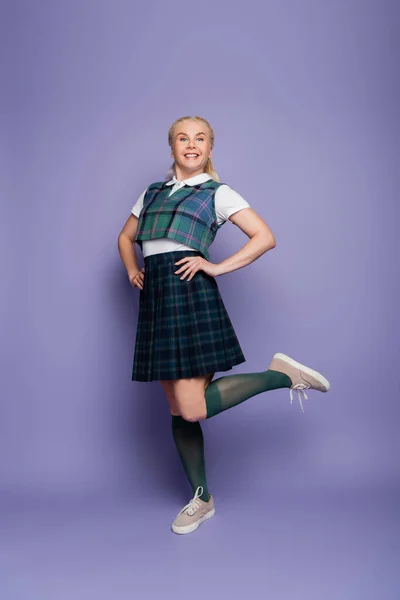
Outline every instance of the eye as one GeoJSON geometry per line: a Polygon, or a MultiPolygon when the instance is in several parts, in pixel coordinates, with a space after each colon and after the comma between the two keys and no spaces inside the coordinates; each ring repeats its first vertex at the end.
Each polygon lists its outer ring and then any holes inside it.
{"type": "Polygon", "coordinates": [[[180,140],[178,141],[182,141],[187,139],[188,138],[182,137],[178,139],[180,140]]]}
{"type": "Polygon", "coordinates": [[[200,137],[196,139],[203,141],[204,141],[204,138],[202,137],[200,137]]]}

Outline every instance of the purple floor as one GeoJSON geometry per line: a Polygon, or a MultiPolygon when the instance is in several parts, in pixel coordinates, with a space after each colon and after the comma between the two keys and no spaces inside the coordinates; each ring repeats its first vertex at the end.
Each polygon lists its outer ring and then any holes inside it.
{"type": "Polygon", "coordinates": [[[87,498],[8,501],[1,514],[1,600],[92,600],[150,598],[178,598],[203,599],[226,598],[316,600],[396,600],[400,597],[399,559],[400,555],[400,527],[398,499],[394,493],[352,493],[308,495],[292,493],[291,497],[265,496],[239,490],[235,497],[216,497],[216,516],[190,535],[176,536],[170,530],[170,523],[180,507],[171,496],[134,497],[102,501],[87,498]]]}

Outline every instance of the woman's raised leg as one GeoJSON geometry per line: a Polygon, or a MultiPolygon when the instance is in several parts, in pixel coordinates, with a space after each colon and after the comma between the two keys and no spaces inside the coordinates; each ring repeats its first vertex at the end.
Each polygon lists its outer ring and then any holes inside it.
{"type": "Polygon", "coordinates": [[[263,392],[281,388],[289,388],[292,402],[292,390],[297,391],[302,409],[301,395],[307,399],[305,389],[312,389],[327,393],[331,386],[325,377],[316,371],[297,362],[286,355],[279,353],[274,355],[269,367],[266,371],[251,373],[245,373],[223,376],[211,382],[208,377],[174,380],[173,385],[175,401],[183,418],[189,421],[197,421],[209,418],[243,402],[248,399],[263,392]]]}

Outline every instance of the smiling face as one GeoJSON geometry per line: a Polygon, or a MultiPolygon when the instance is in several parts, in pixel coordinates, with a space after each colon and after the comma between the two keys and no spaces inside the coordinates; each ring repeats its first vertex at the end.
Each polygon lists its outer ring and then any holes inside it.
{"type": "Polygon", "coordinates": [[[177,124],[174,131],[171,149],[171,155],[175,160],[176,179],[185,179],[204,172],[208,159],[212,153],[209,130],[206,124],[199,120],[187,120],[177,124]]]}

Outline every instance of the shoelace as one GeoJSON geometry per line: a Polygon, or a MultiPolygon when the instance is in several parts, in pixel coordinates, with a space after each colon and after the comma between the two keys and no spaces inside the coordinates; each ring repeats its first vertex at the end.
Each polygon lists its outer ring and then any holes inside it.
{"type": "Polygon", "coordinates": [[[203,493],[203,488],[204,487],[200,486],[196,489],[196,491],[194,496],[187,505],[183,507],[181,511],[178,513],[180,514],[184,513],[186,510],[188,515],[193,516],[196,510],[200,507],[200,503],[198,499],[203,493]]]}
{"type": "Polygon", "coordinates": [[[292,404],[293,400],[293,394],[292,390],[295,390],[297,394],[302,412],[304,413],[304,410],[302,402],[302,395],[304,399],[308,399],[308,397],[305,391],[303,390],[311,388],[309,387],[311,386],[303,383],[298,383],[290,389],[290,404],[292,404]]]}

